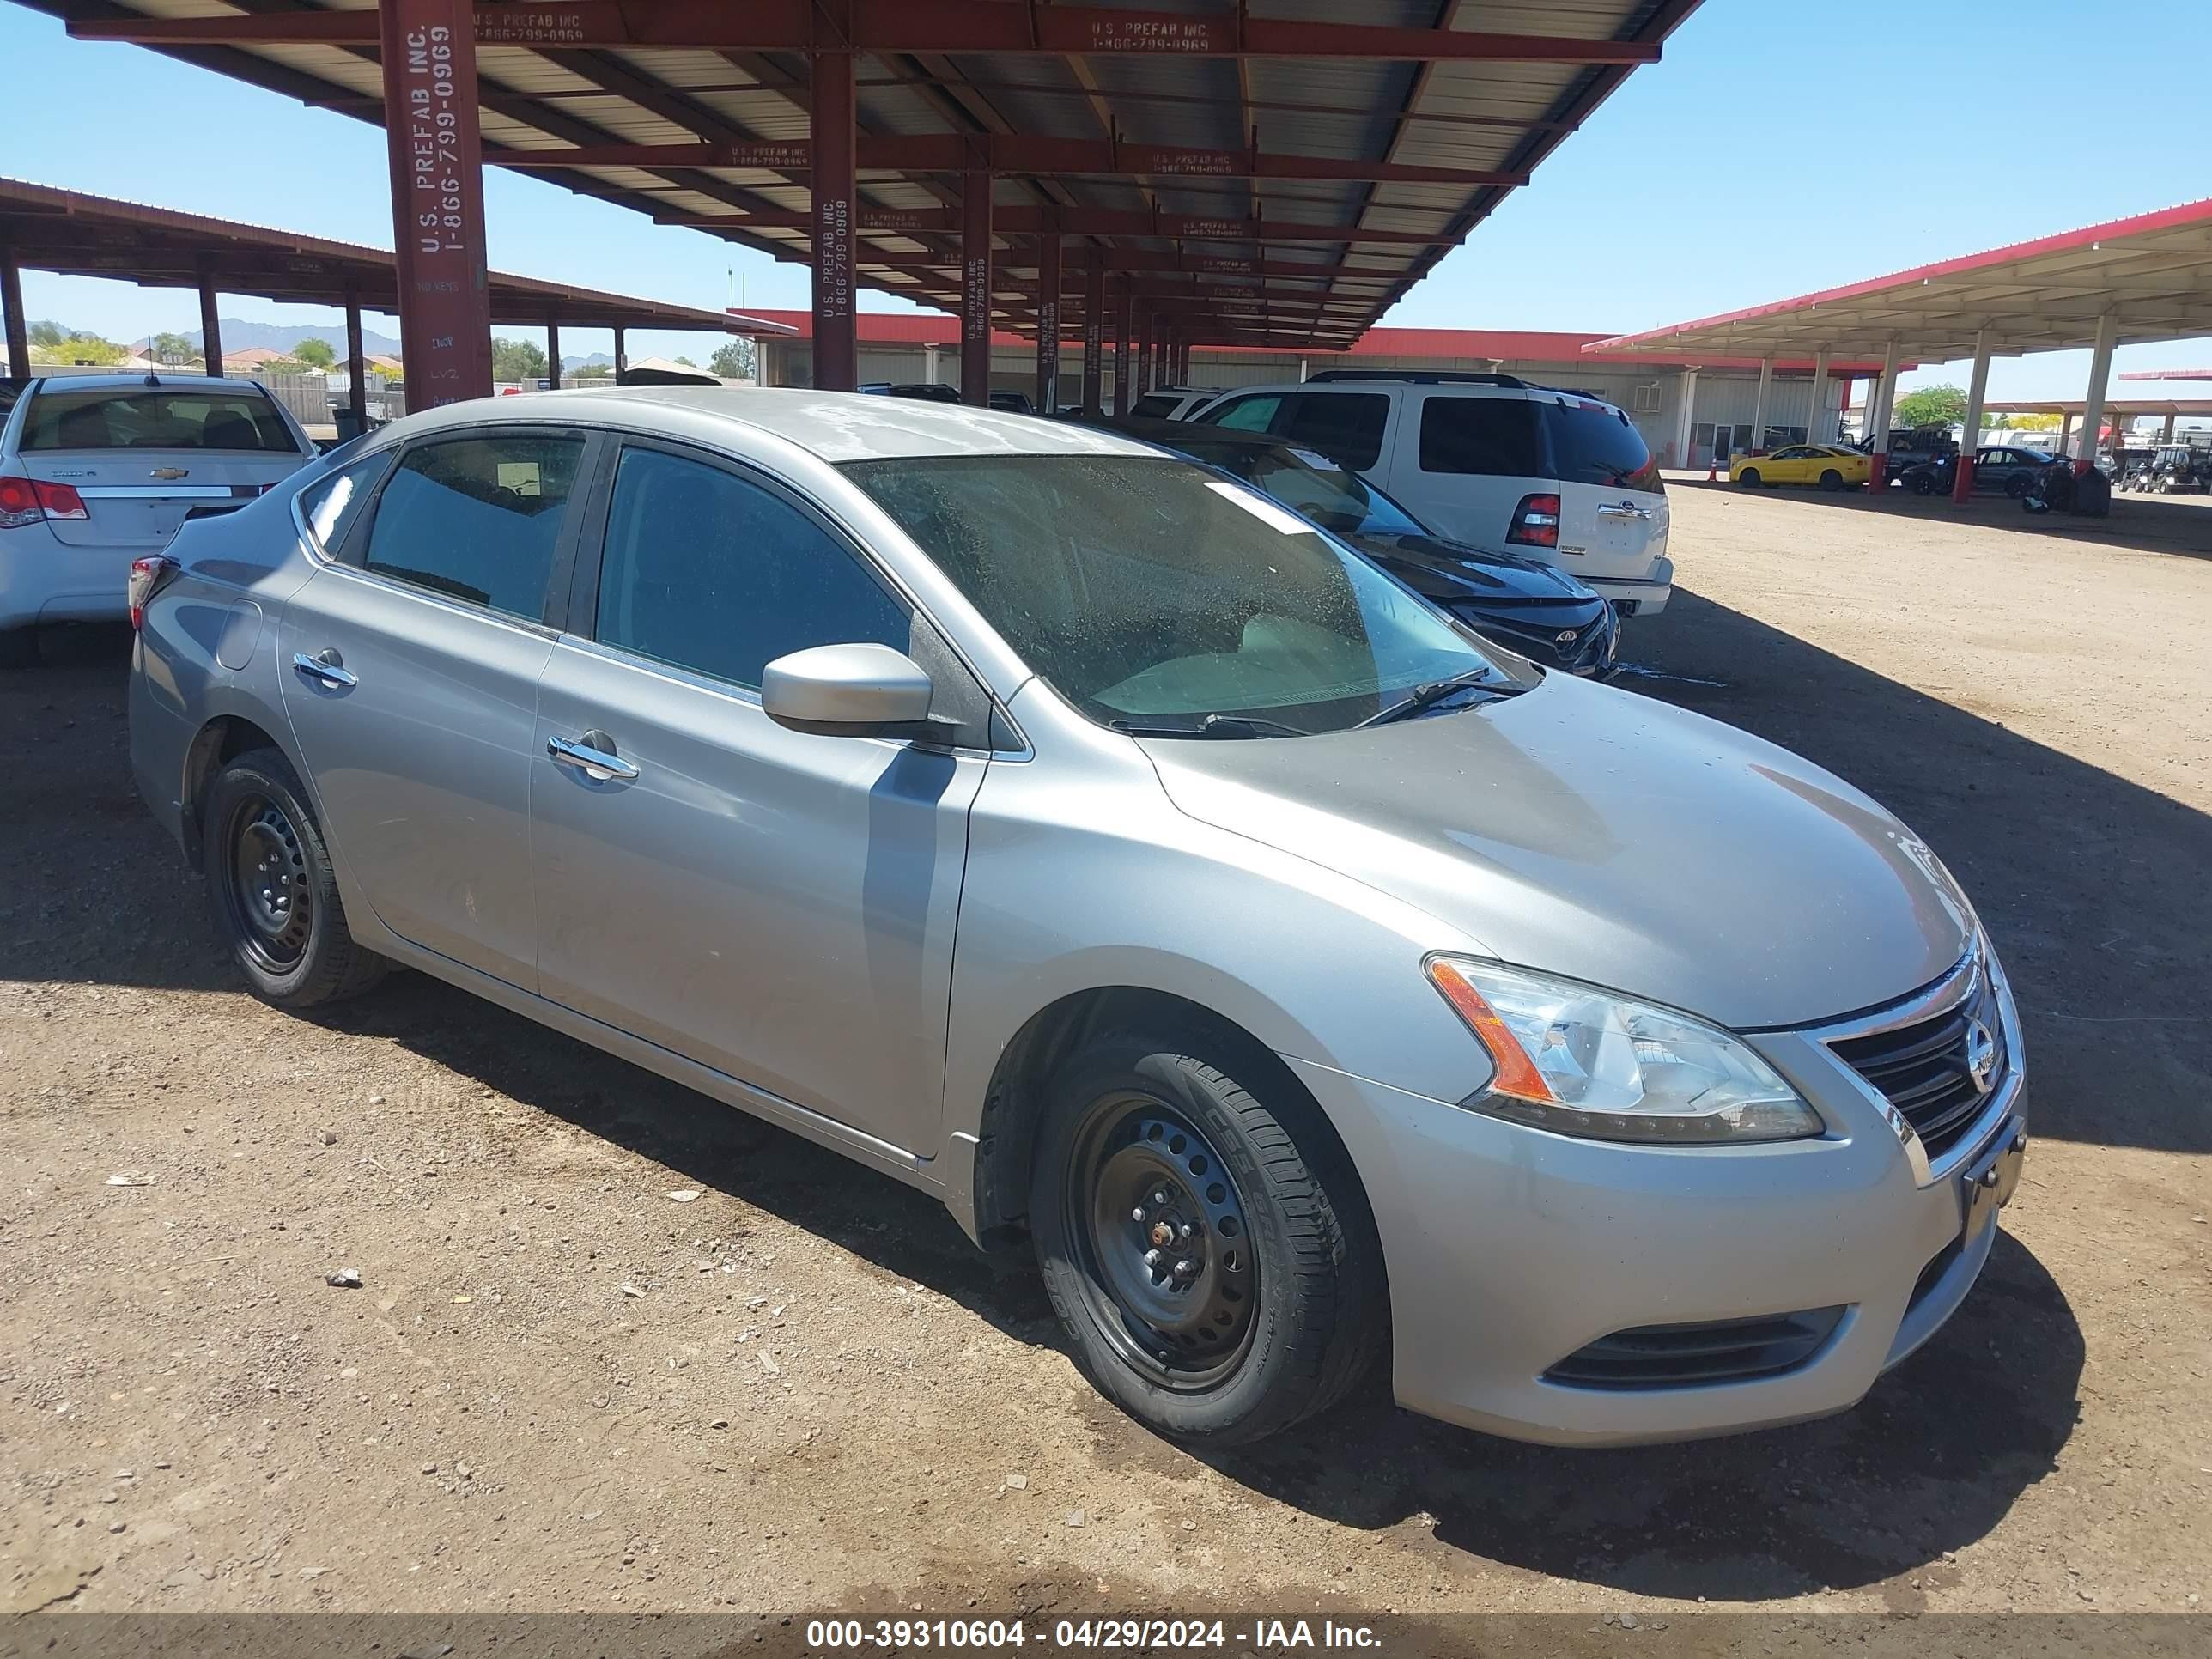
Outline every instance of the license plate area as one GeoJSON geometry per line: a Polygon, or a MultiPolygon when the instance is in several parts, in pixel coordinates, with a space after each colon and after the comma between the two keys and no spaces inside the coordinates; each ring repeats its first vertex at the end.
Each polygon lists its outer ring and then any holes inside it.
{"type": "Polygon", "coordinates": [[[1984,1153],[1960,1175],[1964,1237],[1971,1240],[1994,1220],[1996,1212],[2008,1203],[2017,1188],[2022,1171],[2027,1140],[2023,1124],[2017,1117],[2007,1120],[1984,1153]]]}

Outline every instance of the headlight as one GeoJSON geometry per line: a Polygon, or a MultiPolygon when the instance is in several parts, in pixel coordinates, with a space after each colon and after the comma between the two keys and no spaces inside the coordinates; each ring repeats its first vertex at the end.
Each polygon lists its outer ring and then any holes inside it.
{"type": "Polygon", "coordinates": [[[1770,1141],[1818,1135],[1823,1129],[1820,1116],[1759,1056],[1729,1033],[1686,1015],[1572,981],[1466,958],[1435,957],[1425,964],[1430,979],[1489,1053],[1497,1070],[1486,1088],[1462,1103],[1471,1109],[1564,1134],[1594,1139],[1674,1144],[1770,1141]]]}

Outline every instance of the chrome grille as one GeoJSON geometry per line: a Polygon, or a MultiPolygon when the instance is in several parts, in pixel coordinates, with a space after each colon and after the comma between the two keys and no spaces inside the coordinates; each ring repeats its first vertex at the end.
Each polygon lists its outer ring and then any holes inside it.
{"type": "Polygon", "coordinates": [[[1931,1161],[1955,1146],[1974,1122],[2009,1065],[1995,990],[1987,974],[1978,969],[1972,974],[1964,996],[1949,1008],[1911,1023],[1859,1036],[1831,1040],[1830,1048],[1911,1122],[1931,1161]],[[1980,1082],[1974,1074],[1970,1054],[1978,1026],[1994,1045],[1980,1082]]]}

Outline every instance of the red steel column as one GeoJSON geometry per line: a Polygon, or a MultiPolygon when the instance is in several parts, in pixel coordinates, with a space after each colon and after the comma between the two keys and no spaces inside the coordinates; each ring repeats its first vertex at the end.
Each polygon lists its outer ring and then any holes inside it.
{"type": "Polygon", "coordinates": [[[17,379],[26,378],[30,374],[27,323],[21,291],[20,269],[12,248],[0,247],[0,312],[4,312],[4,325],[9,374],[17,379]]]}
{"type": "Polygon", "coordinates": [[[1134,306],[1133,289],[1125,277],[1119,285],[1115,310],[1115,380],[1114,414],[1118,416],[1128,415],[1136,398],[1132,382],[1133,357],[1134,306]]]}
{"type": "Polygon", "coordinates": [[[991,355],[992,230],[991,221],[993,176],[987,172],[973,171],[963,173],[962,194],[962,290],[961,394],[963,404],[986,407],[988,400],[991,355]]]}
{"type": "Polygon", "coordinates": [[[1038,337],[1036,402],[1040,414],[1050,416],[1058,408],[1062,272],[1062,239],[1055,228],[1041,236],[1039,249],[1038,337]]]}
{"type": "Polygon", "coordinates": [[[1085,415],[1094,419],[1100,416],[1104,328],[1104,251],[1096,244],[1091,247],[1085,275],[1081,402],[1085,415]]]}
{"type": "Polygon", "coordinates": [[[366,383],[367,377],[358,290],[349,285],[344,293],[346,349],[349,398],[359,432],[367,430],[366,383]]]}
{"type": "Polygon", "coordinates": [[[491,394],[492,374],[473,7],[470,0],[384,0],[379,9],[399,313],[408,408],[416,410],[491,394]]]}
{"type": "Polygon", "coordinates": [[[854,313],[855,88],[849,0],[816,0],[813,10],[816,46],[811,54],[811,188],[813,217],[812,383],[817,388],[851,392],[858,387],[854,313]]]}
{"type": "Polygon", "coordinates": [[[220,332],[219,297],[215,284],[212,258],[203,254],[196,262],[199,276],[198,289],[202,322],[204,370],[209,376],[220,377],[225,370],[220,332]]]}

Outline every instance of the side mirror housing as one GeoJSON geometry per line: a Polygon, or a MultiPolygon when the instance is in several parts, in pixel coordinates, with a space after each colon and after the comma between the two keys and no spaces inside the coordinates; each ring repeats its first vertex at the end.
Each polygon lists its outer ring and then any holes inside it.
{"type": "Polygon", "coordinates": [[[781,726],[816,735],[944,740],[951,723],[932,720],[929,712],[933,687],[928,674],[903,653],[878,643],[848,643],[811,647],[770,661],[763,671],[761,696],[763,711],[781,726]]]}

